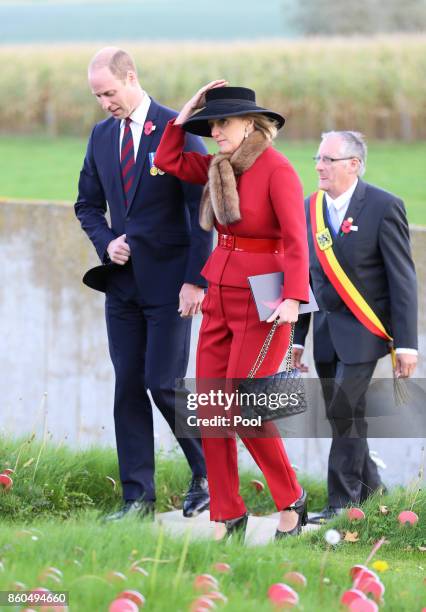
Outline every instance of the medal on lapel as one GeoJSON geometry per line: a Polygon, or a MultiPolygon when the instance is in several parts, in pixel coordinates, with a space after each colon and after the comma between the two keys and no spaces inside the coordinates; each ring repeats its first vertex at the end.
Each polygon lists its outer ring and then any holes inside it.
{"type": "Polygon", "coordinates": [[[164,171],[161,170],[154,165],[155,151],[153,152],[149,152],[149,154],[150,172],[151,176],[164,175],[164,171]]]}
{"type": "Polygon", "coordinates": [[[333,243],[333,241],[330,232],[328,228],[325,228],[321,231],[316,233],[315,235],[319,249],[323,251],[331,247],[333,243]]]}

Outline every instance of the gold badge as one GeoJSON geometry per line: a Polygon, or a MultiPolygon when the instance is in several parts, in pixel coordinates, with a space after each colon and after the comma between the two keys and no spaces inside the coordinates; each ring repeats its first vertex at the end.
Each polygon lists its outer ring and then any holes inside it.
{"type": "Polygon", "coordinates": [[[316,238],[319,248],[323,251],[331,247],[333,243],[332,238],[330,232],[328,228],[326,228],[320,232],[316,232],[316,238]]]}
{"type": "Polygon", "coordinates": [[[153,165],[150,169],[150,173],[152,176],[156,176],[158,173],[158,168],[154,166],[153,165]]]}

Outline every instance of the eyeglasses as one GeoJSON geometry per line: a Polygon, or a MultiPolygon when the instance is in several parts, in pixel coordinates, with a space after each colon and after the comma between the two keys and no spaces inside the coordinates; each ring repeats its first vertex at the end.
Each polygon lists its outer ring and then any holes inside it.
{"type": "Polygon", "coordinates": [[[312,158],[317,164],[320,160],[321,161],[326,165],[330,165],[335,162],[338,161],[354,159],[360,160],[354,156],[337,158],[333,158],[329,156],[323,155],[324,156],[317,155],[312,158]]]}

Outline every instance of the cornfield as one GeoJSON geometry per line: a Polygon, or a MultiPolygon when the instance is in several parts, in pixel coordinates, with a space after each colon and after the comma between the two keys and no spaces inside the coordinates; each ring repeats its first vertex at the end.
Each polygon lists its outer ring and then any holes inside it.
{"type": "MultiPolygon", "coordinates": [[[[256,90],[258,102],[283,113],[287,118],[285,134],[289,140],[317,139],[321,131],[332,129],[359,129],[371,139],[385,139],[418,140],[426,138],[426,35],[406,36],[399,35],[370,38],[324,39],[246,43],[168,43],[122,44],[136,58],[141,83],[151,96],[166,105],[177,108],[204,83],[216,78],[227,78],[231,84],[251,87],[256,90]]],[[[0,118],[0,132],[9,132],[87,135],[94,122],[104,116],[88,89],[86,75],[87,63],[98,47],[84,45],[0,46],[2,106],[0,118]]]]}

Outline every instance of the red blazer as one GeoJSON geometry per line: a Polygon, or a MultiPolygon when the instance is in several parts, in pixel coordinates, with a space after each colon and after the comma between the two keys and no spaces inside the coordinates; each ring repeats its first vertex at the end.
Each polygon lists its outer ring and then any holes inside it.
{"type": "MultiPolygon", "coordinates": [[[[246,237],[283,239],[284,254],[276,254],[241,252],[227,250],[217,246],[200,273],[210,282],[222,285],[248,288],[248,276],[279,271],[284,271],[284,279],[283,299],[290,298],[304,302],[308,302],[309,262],[307,235],[302,185],[292,165],[282,154],[270,146],[257,159],[252,166],[238,178],[237,185],[240,202],[241,221],[225,226],[216,221],[215,226],[218,232],[246,237]]],[[[158,168],[183,180],[192,183],[205,184],[208,180],[208,170],[212,157],[194,152],[184,152],[185,132],[180,126],[176,126],[173,119],[167,125],[156,153],[154,163],[158,168]]]]}

